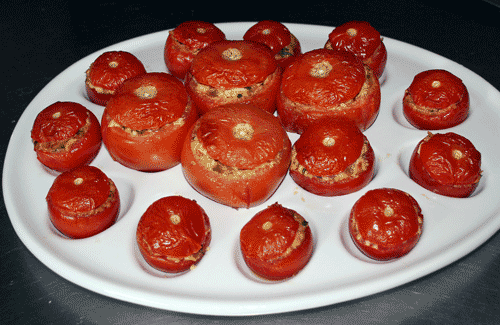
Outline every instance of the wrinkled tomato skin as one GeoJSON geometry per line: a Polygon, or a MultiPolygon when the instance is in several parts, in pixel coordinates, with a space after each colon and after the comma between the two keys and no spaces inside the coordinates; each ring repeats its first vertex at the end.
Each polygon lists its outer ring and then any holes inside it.
{"type": "Polygon", "coordinates": [[[179,196],[168,196],[160,199],[151,204],[142,216],[138,224],[136,232],[136,240],[142,256],[149,265],[158,270],[169,273],[178,273],[186,271],[193,267],[200,261],[208,249],[211,241],[211,230],[209,218],[203,208],[195,201],[179,196]],[[177,215],[180,219],[175,219],[177,215]]]}
{"type": "Polygon", "coordinates": [[[212,42],[226,39],[225,34],[217,27],[214,24],[202,21],[187,21],[182,23],[169,33],[166,42],[164,50],[164,59],[169,72],[176,77],[180,79],[184,79],[191,65],[193,59],[201,49],[205,47],[212,42]]]}
{"type": "Polygon", "coordinates": [[[418,203],[412,196],[405,192],[397,189],[385,188],[379,188],[368,192],[355,202],[351,211],[349,221],[349,232],[353,241],[360,251],[367,256],[375,260],[386,261],[399,258],[409,253],[415,246],[419,240],[423,229],[423,222],[424,218],[420,207],[418,203]]]}
{"type": "Polygon", "coordinates": [[[46,197],[50,220],[56,229],[69,238],[78,239],[90,237],[95,235],[109,228],[116,222],[120,208],[120,198],[118,190],[111,179],[109,179],[99,168],[92,166],[82,166],[60,174],[54,181],[46,197]],[[81,183],[75,185],[75,180],[81,178],[81,183]]]}
{"type": "Polygon", "coordinates": [[[101,106],[105,106],[122,82],[129,78],[142,74],[146,72],[145,68],[141,61],[131,53],[123,51],[110,51],[102,54],[94,61],[86,72],[86,77],[85,84],[87,95],[92,102],[101,106]]]}
{"type": "Polygon", "coordinates": [[[240,232],[240,246],[243,258],[250,270],[258,276],[268,280],[277,281],[287,279],[294,276],[306,266],[310,259],[313,253],[313,239],[311,230],[304,219],[293,210],[284,207],[276,203],[259,212],[244,226],[240,232]],[[293,248],[292,244],[298,235],[301,239],[299,245],[293,248]],[[265,229],[267,222],[272,224],[269,229],[265,229]],[[292,248],[291,253],[286,253],[288,248],[292,248]]]}
{"type": "Polygon", "coordinates": [[[481,176],[481,155],[469,140],[464,137],[454,133],[450,132],[443,134],[430,134],[417,145],[410,158],[409,173],[410,178],[423,187],[435,193],[446,196],[460,198],[469,197],[478,186],[481,176]],[[457,149],[460,150],[462,157],[457,160],[452,152],[457,149]]]}
{"type": "Polygon", "coordinates": [[[182,146],[185,137],[189,129],[198,117],[195,107],[186,93],[183,85],[178,79],[169,74],[163,73],[148,73],[141,76],[127,80],[108,104],[103,113],[101,125],[103,141],[109,153],[114,160],[129,168],[146,172],[156,172],[172,168],[180,163],[182,146]],[[157,91],[155,98],[142,98],[136,95],[136,91],[149,85],[154,85],[157,91]],[[138,131],[134,135],[130,130],[138,131]]]}
{"type": "Polygon", "coordinates": [[[411,125],[419,129],[428,130],[439,130],[449,128],[457,125],[463,122],[468,116],[470,102],[468,90],[459,78],[445,70],[428,70],[417,74],[409,87],[405,92],[403,100],[403,112],[405,117],[411,125]]]}
{"type": "Polygon", "coordinates": [[[42,164],[51,169],[60,172],[67,171],[77,167],[90,164],[95,159],[101,148],[102,140],[99,121],[93,113],[80,104],[71,102],[56,102],[46,108],[39,114],[35,120],[31,134],[31,138],[35,143],[46,144],[61,141],[75,139],[69,148],[62,150],[44,150],[35,145],[35,151],[38,159],[42,164]],[[86,124],[89,120],[89,126],[82,136],[77,134],[86,124]],[[59,118],[54,119],[53,114],[61,114],[59,118]]]}

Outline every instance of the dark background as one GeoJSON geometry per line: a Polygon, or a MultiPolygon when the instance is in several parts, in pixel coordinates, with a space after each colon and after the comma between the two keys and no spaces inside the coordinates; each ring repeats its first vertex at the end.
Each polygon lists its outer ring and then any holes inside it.
{"type": "MultiPolygon", "coordinates": [[[[196,19],[214,22],[256,21],[267,19],[287,22],[336,26],[351,20],[367,20],[384,36],[400,40],[426,49],[455,61],[477,73],[500,90],[500,3],[496,0],[485,1],[473,0],[456,1],[335,1],[273,2],[218,2],[210,1],[198,3],[189,1],[165,2],[144,1],[137,3],[114,1],[81,1],[70,3],[59,1],[38,2],[9,0],[1,2],[0,17],[2,62],[0,68],[2,102],[0,120],[4,121],[1,131],[1,161],[3,162],[9,139],[20,115],[37,93],[52,79],[73,63],[99,49],[130,38],[175,27],[184,21],[196,19]]],[[[469,255],[442,269],[420,279],[394,289],[364,298],[335,305],[298,312],[264,316],[239,318],[211,317],[178,313],[140,306],[105,297],[77,286],[60,277],[37,260],[26,248],[14,232],[2,200],[0,210],[0,284],[0,323],[5,324],[227,324],[327,324],[336,322],[344,324],[500,324],[500,234],[498,233],[469,255]]]]}

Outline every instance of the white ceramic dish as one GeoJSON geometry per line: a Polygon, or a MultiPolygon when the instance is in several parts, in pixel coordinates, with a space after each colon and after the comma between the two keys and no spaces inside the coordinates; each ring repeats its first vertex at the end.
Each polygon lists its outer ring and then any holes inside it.
{"type": "MultiPolygon", "coordinates": [[[[45,196],[56,175],[40,165],[36,159],[29,131],[38,112],[55,101],[74,101],[83,104],[100,118],[103,108],[93,104],[86,98],[84,86],[85,71],[98,55],[107,50],[125,50],[133,53],[144,63],[148,72],[166,71],[163,59],[163,47],[169,31],[163,31],[116,44],[76,62],[53,80],[33,99],[18,122],[10,140],[3,171],[3,193],[9,215],[16,232],[28,249],[49,268],[68,280],[88,289],[113,298],[167,310],[210,315],[241,315],[264,314],[298,310],[338,303],[383,291],[416,279],[441,268],[465,255],[484,242],[499,229],[500,152],[498,148],[500,117],[500,93],[478,75],[447,59],[411,45],[388,38],[384,39],[388,52],[388,61],[383,85],[380,114],[374,124],[365,132],[376,153],[376,176],[364,190],[343,197],[327,198],[312,195],[299,188],[288,175],[271,200],[257,208],[236,210],[220,205],[201,196],[186,183],[179,166],[160,173],[143,173],[128,169],[113,161],[104,147],[92,164],[102,169],[118,186],[123,201],[118,223],[102,233],[88,239],[72,240],[60,236],[51,225],[46,207],[45,196]],[[433,194],[411,181],[407,175],[409,158],[414,147],[427,133],[410,126],[403,117],[401,101],[404,91],[418,72],[436,68],[445,69],[460,77],[469,89],[471,104],[470,115],[464,123],[449,130],[469,138],[483,155],[483,177],[477,190],[469,199],[455,199],[433,194]],[[210,250],[194,270],[181,275],[171,276],[153,270],[143,261],[135,242],[136,225],[143,212],[156,199],[169,195],[182,195],[196,200],[209,214],[213,230],[213,237],[210,250]],[[394,187],[409,192],[421,205],[425,219],[423,235],[415,248],[406,256],[395,261],[382,263],[370,260],[357,251],[348,235],[346,221],[352,205],[367,190],[380,187],[394,187]],[[241,258],[239,248],[239,230],[253,215],[274,202],[296,210],[310,222],[315,242],[314,254],[306,268],[295,277],[283,282],[273,283],[260,280],[252,275],[241,258]]],[[[286,24],[300,41],[304,52],[322,47],[333,27],[286,24]]],[[[240,39],[252,23],[226,23],[218,25],[230,39],[240,39]]],[[[293,143],[298,135],[289,134],[293,143]]]]}

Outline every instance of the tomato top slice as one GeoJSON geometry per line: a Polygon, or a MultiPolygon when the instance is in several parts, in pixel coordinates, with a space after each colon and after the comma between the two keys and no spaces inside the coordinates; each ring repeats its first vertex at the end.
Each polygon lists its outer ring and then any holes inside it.
{"type": "Polygon", "coordinates": [[[121,86],[108,103],[106,110],[107,114],[120,125],[127,127],[133,130],[150,130],[158,129],[167,124],[175,121],[182,116],[188,103],[188,96],[186,91],[182,82],[170,74],[157,72],[159,73],[148,73],[128,79],[121,86]]]}
{"type": "Polygon", "coordinates": [[[198,50],[205,47],[212,42],[220,40],[225,40],[226,38],[225,34],[217,27],[212,23],[201,21],[193,20],[195,21],[188,21],[184,22],[179,25],[171,32],[174,38],[179,42],[187,46],[192,51],[198,50]]]}
{"type": "Polygon", "coordinates": [[[371,56],[380,45],[381,43],[381,34],[367,22],[363,21],[350,21],[352,22],[347,22],[335,28],[328,36],[333,48],[341,49],[352,52],[363,60],[371,56]]]}
{"type": "Polygon", "coordinates": [[[199,52],[193,60],[190,71],[199,83],[217,88],[228,89],[239,87],[247,87],[263,81],[277,69],[277,64],[270,50],[266,45],[250,41],[234,41],[225,40],[213,42],[199,52]]]}
{"type": "Polygon", "coordinates": [[[243,37],[244,41],[245,40],[255,41],[267,45],[271,50],[273,55],[278,54],[283,48],[291,43],[291,36],[290,32],[286,26],[279,22],[271,20],[263,20],[254,25],[249,29],[246,32],[243,37]]]}
{"type": "Polygon", "coordinates": [[[338,50],[318,49],[300,55],[292,64],[286,68],[283,74],[282,85],[282,90],[287,98],[295,102],[308,105],[313,105],[325,108],[338,105],[354,98],[360,91],[366,79],[364,67],[363,63],[355,57],[352,53],[338,50]]]}

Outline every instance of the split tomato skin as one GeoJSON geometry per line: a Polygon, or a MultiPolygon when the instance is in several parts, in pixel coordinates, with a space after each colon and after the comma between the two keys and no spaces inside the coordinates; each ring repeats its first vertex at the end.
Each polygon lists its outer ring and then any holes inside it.
{"type": "Polygon", "coordinates": [[[81,104],[73,102],[57,102],[48,106],[37,115],[31,133],[31,137],[34,144],[34,149],[38,159],[42,164],[51,169],[60,172],[67,171],[77,167],[90,164],[95,158],[101,149],[102,139],[99,121],[93,113],[81,104]]]}
{"type": "Polygon", "coordinates": [[[286,208],[276,203],[257,213],[240,231],[240,247],[244,261],[253,273],[265,279],[275,281],[287,279],[295,275],[303,269],[309,261],[313,253],[313,240],[312,233],[306,220],[294,210],[286,208]]]}
{"type": "Polygon", "coordinates": [[[441,134],[434,134],[430,133],[422,140],[418,144],[414,150],[410,159],[409,172],[410,178],[423,187],[435,193],[446,196],[460,198],[469,197],[477,187],[481,178],[481,154],[467,138],[452,132],[441,134]]]}
{"type": "Polygon", "coordinates": [[[106,176],[99,168],[92,166],[83,166],[64,172],[57,176],[47,194],[46,198],[50,219],[55,228],[68,237],[75,239],[87,238],[95,235],[105,230],[110,227],[116,222],[120,208],[120,198],[118,190],[113,181],[106,176]]]}
{"type": "Polygon", "coordinates": [[[349,232],[352,239],[355,244],[360,251],[367,256],[375,260],[386,261],[399,258],[407,254],[415,247],[421,236],[423,229],[423,222],[424,218],[420,207],[417,201],[410,195],[402,190],[390,188],[379,188],[367,192],[360,198],[356,201],[351,210],[349,220],[349,232]]]}
{"type": "Polygon", "coordinates": [[[180,273],[194,268],[208,250],[211,240],[211,230],[209,218],[203,208],[195,201],[179,196],[167,196],[159,199],[150,205],[141,217],[136,230],[136,240],[141,253],[146,262],[154,268],[167,273],[180,273]]]}

